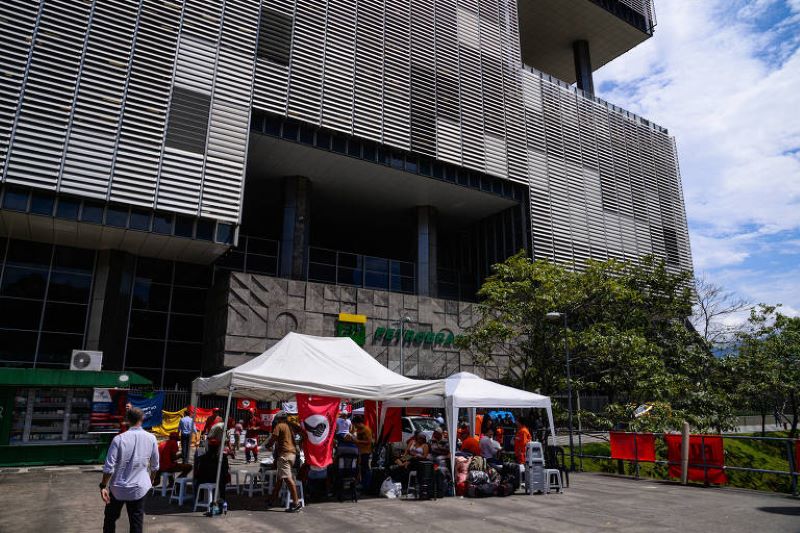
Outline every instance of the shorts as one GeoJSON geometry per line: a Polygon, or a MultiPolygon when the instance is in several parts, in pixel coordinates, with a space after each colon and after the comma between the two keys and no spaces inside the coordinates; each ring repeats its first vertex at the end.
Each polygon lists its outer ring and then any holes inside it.
{"type": "Polygon", "coordinates": [[[296,455],[292,453],[293,454],[286,454],[282,455],[278,458],[277,465],[277,475],[279,479],[293,479],[292,468],[296,458],[296,455]]]}

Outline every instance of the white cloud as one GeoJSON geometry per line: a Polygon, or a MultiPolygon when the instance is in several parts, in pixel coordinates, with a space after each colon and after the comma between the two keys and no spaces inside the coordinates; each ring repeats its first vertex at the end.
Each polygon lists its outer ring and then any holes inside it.
{"type": "MultiPolygon", "coordinates": [[[[664,125],[677,140],[696,268],[712,272],[721,268],[751,268],[756,254],[769,252],[769,244],[784,237],[796,240],[800,224],[800,103],[800,0],[664,0],[656,3],[658,22],[654,37],[596,73],[595,87],[611,87],[599,96],[664,125]],[[769,20],[770,13],[784,13],[783,20],[769,20]]],[[[752,291],[800,308],[799,276],[781,277],[771,272],[786,272],[792,265],[782,264],[779,268],[762,270],[755,276],[735,280],[737,293],[750,292],[742,283],[757,279],[771,280],[777,291],[752,291]]],[[[786,262],[798,259],[784,254],[786,262]]]]}

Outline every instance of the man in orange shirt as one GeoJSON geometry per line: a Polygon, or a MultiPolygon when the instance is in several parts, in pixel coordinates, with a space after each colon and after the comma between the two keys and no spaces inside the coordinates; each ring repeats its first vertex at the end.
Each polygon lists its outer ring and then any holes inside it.
{"type": "Polygon", "coordinates": [[[531,434],[519,416],[516,421],[516,432],[514,440],[514,449],[516,461],[521,464],[525,464],[525,454],[527,443],[532,440],[531,434]]]}
{"type": "Polygon", "coordinates": [[[471,453],[472,455],[479,456],[481,455],[479,440],[475,435],[469,437],[462,442],[462,446],[461,451],[471,453]]]}

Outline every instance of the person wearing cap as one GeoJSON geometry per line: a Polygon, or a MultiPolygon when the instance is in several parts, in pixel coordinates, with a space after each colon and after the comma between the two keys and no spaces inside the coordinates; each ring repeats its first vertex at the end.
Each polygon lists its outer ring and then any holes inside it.
{"type": "Polygon", "coordinates": [[[290,512],[298,512],[303,508],[299,501],[297,490],[292,471],[292,467],[296,458],[296,448],[294,434],[288,422],[287,416],[284,411],[279,411],[275,416],[273,422],[273,431],[266,445],[272,443],[275,447],[277,478],[271,497],[265,502],[268,508],[278,501],[278,495],[283,483],[286,483],[292,499],[292,505],[285,511],[290,512]]]}
{"type": "Polygon", "coordinates": [[[156,484],[160,484],[160,475],[163,473],[179,473],[179,477],[186,477],[192,470],[192,465],[178,462],[178,432],[172,432],[167,440],[160,442],[158,446],[159,458],[159,468],[157,476],[155,480],[156,484]]]}
{"type": "Polygon", "coordinates": [[[192,440],[197,430],[193,416],[194,412],[194,408],[190,407],[185,414],[180,420],[178,430],[180,438],[181,450],[181,460],[183,464],[188,463],[190,455],[191,445],[192,440]]]}

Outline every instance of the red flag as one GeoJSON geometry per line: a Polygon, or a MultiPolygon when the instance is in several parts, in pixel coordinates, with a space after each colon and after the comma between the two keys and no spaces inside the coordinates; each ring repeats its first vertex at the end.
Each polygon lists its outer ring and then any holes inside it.
{"type": "Polygon", "coordinates": [[[644,461],[651,462],[655,462],[655,439],[653,434],[639,433],[610,432],[611,453],[611,457],[615,459],[644,461]]]}
{"type": "Polygon", "coordinates": [[[279,412],[279,409],[257,409],[254,416],[257,418],[260,424],[260,429],[264,431],[272,431],[272,422],[274,418],[275,414],[279,412]]]}
{"type": "MultiPolygon", "coordinates": [[[[704,463],[709,466],[704,470],[703,466],[689,466],[688,479],[692,481],[705,482],[716,484],[727,484],[727,477],[724,471],[724,449],[721,435],[691,435],[689,443],[689,465],[700,465],[704,463]]],[[[672,463],[669,467],[669,476],[675,478],[681,478],[681,435],[677,434],[664,435],[668,450],[668,460],[672,463]]]]}
{"type": "Polygon", "coordinates": [[[371,400],[364,400],[364,422],[366,426],[368,426],[375,436],[377,433],[377,422],[378,414],[380,411],[382,402],[371,400]]]}
{"type": "Polygon", "coordinates": [[[401,408],[397,407],[391,407],[387,409],[383,425],[382,436],[385,442],[402,442],[401,408]]]}
{"type": "Polygon", "coordinates": [[[296,394],[299,421],[302,428],[305,432],[304,447],[305,459],[312,467],[326,467],[332,463],[332,451],[335,426],[340,406],[340,399],[336,398],[320,396],[311,396],[303,394],[296,394]]]}
{"type": "Polygon", "coordinates": [[[213,409],[196,408],[195,413],[195,425],[198,431],[203,432],[206,424],[207,419],[214,413],[213,409]]]}
{"type": "Polygon", "coordinates": [[[257,406],[255,400],[243,398],[239,398],[236,405],[237,409],[244,410],[248,410],[257,406]]]}

